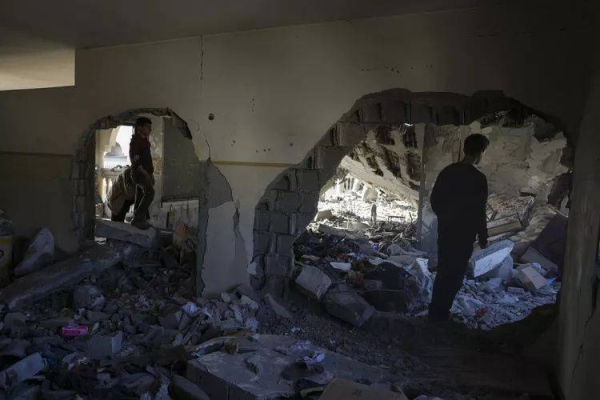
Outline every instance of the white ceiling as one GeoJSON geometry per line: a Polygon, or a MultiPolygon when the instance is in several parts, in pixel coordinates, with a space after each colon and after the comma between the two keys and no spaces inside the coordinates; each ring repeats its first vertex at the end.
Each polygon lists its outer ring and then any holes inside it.
{"type": "Polygon", "coordinates": [[[44,38],[78,47],[93,47],[153,41],[205,34],[247,30],[297,24],[425,12],[481,6],[519,0],[3,0],[0,14],[0,22],[44,38]]]}
{"type": "Polygon", "coordinates": [[[483,6],[511,2],[521,2],[527,0],[1,0],[0,5],[0,90],[10,90],[67,86],[74,85],[75,49],[157,41],[207,34],[240,31],[290,25],[417,13],[483,6]]]}

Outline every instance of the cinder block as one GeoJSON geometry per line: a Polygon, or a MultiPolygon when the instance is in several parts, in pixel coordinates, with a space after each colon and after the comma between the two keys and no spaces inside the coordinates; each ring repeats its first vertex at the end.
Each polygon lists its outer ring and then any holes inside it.
{"type": "Polygon", "coordinates": [[[277,233],[288,234],[289,232],[289,217],[285,214],[281,213],[271,212],[270,215],[270,222],[269,231],[277,233]]]}
{"type": "Polygon", "coordinates": [[[327,292],[332,283],[331,278],[318,268],[310,265],[305,265],[302,270],[302,271],[296,280],[296,284],[305,292],[310,296],[318,300],[327,292]]]}
{"type": "Polygon", "coordinates": [[[408,108],[406,103],[401,101],[395,100],[389,100],[385,101],[382,101],[382,122],[396,124],[402,124],[408,122],[408,117],[407,110],[408,108]]]}
{"type": "Polygon", "coordinates": [[[477,277],[486,273],[500,266],[503,261],[509,256],[514,246],[513,242],[509,240],[505,240],[500,242],[495,243],[484,249],[479,250],[474,253],[469,262],[469,275],[472,277],[477,277]]]}
{"type": "Polygon", "coordinates": [[[382,105],[379,100],[372,100],[363,100],[361,107],[361,118],[362,118],[361,122],[370,123],[377,123],[381,121],[383,114],[382,105]]]}
{"type": "Polygon", "coordinates": [[[277,254],[269,254],[265,256],[265,274],[271,276],[288,276],[291,270],[292,262],[292,258],[288,256],[285,256],[277,254]]]}
{"type": "Polygon", "coordinates": [[[296,239],[295,236],[285,235],[277,235],[277,253],[281,255],[289,256],[293,256],[293,244],[296,239]]]}
{"type": "Polygon", "coordinates": [[[299,189],[303,191],[310,192],[320,192],[319,176],[319,172],[315,170],[309,170],[305,169],[298,171],[299,183],[299,189]]]}
{"type": "Polygon", "coordinates": [[[310,193],[303,193],[302,195],[301,204],[298,210],[302,213],[313,213],[317,212],[318,206],[319,196],[319,192],[312,192],[310,193]]]}
{"type": "Polygon", "coordinates": [[[255,210],[255,230],[258,231],[269,231],[270,225],[270,216],[271,212],[263,210],[255,210]]]}
{"type": "Polygon", "coordinates": [[[297,212],[301,202],[301,197],[297,192],[293,192],[279,191],[278,194],[275,206],[275,210],[285,212],[297,212]]]}
{"type": "Polygon", "coordinates": [[[349,147],[354,147],[366,138],[367,130],[364,126],[360,124],[346,123],[337,123],[337,140],[338,146],[349,147]]]}
{"type": "Polygon", "coordinates": [[[265,254],[268,252],[270,240],[270,234],[265,232],[256,232],[255,230],[254,235],[254,254],[265,254]]]}
{"type": "Polygon", "coordinates": [[[300,214],[296,214],[296,230],[295,234],[297,235],[305,231],[308,225],[312,222],[313,218],[313,214],[311,213],[298,213],[300,214]]]}

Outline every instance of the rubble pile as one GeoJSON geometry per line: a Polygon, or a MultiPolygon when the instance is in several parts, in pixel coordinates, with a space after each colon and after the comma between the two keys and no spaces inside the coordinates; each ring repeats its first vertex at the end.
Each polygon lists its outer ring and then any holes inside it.
{"type": "MultiPolygon", "coordinates": [[[[296,287],[311,298],[320,301],[330,314],[355,326],[361,326],[376,313],[391,313],[412,316],[424,316],[430,299],[436,274],[434,265],[430,265],[430,255],[413,248],[415,241],[411,224],[393,223],[379,223],[375,229],[355,232],[320,224],[316,231],[310,230],[298,239],[295,244],[296,268],[296,287]]],[[[545,269],[538,263],[515,264],[512,257],[516,244],[510,240],[497,240],[487,249],[475,251],[471,259],[467,276],[452,308],[453,318],[469,327],[486,330],[525,318],[538,306],[555,303],[560,284],[558,271],[554,269],[545,269]]],[[[502,212],[500,207],[499,218],[505,218],[511,211],[502,212]]],[[[531,208],[531,202],[520,200],[526,209],[531,208]]],[[[522,212],[520,221],[527,219],[526,210],[522,212]]],[[[537,222],[538,235],[544,222],[537,222]]]]}
{"type": "MultiPolygon", "coordinates": [[[[35,302],[21,303],[10,309],[4,305],[0,318],[0,397],[68,399],[95,398],[119,399],[126,398],[159,399],[178,398],[209,399],[199,387],[185,378],[188,361],[198,356],[198,348],[208,340],[233,334],[253,334],[259,327],[255,316],[260,300],[249,287],[240,286],[216,299],[195,298],[193,294],[191,254],[185,254],[171,246],[145,249],[129,244],[136,254],[99,273],[82,278],[76,284],[62,287],[35,302]],[[182,397],[180,393],[192,390],[193,397],[182,397]]],[[[38,265],[39,275],[55,267],[38,265]]],[[[11,283],[16,286],[20,280],[35,277],[36,271],[11,283]]],[[[212,351],[204,348],[200,354],[212,351]]],[[[0,293],[9,291],[10,285],[0,293]]],[[[104,244],[101,249],[113,244],[104,244]]]]}

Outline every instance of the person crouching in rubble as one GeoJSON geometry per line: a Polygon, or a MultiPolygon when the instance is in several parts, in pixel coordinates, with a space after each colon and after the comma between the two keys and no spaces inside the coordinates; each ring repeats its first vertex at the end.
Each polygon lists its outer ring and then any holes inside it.
{"type": "Polygon", "coordinates": [[[109,194],[107,204],[111,212],[111,221],[124,222],[127,214],[129,212],[130,208],[135,202],[136,185],[133,181],[130,167],[126,167],[117,178],[113,184],[109,194]]]}
{"type": "Polygon", "coordinates": [[[153,163],[151,155],[151,147],[149,139],[152,129],[152,124],[151,120],[145,117],[140,117],[136,120],[135,131],[131,139],[129,152],[131,163],[131,173],[132,179],[136,186],[134,218],[131,222],[132,225],[140,229],[147,229],[151,226],[148,221],[149,215],[149,209],[155,195],[154,186],[154,179],[153,175],[154,171],[153,163]]]}
{"type": "Polygon", "coordinates": [[[429,306],[429,319],[436,321],[447,321],[450,315],[450,311],[455,297],[462,285],[466,272],[469,260],[473,252],[473,244],[477,236],[481,248],[486,248],[488,244],[488,238],[486,218],[486,209],[488,193],[488,188],[486,176],[475,167],[481,160],[490,142],[485,136],[478,134],[472,134],[465,139],[464,146],[464,158],[459,162],[450,165],[443,169],[436,180],[431,196],[431,206],[438,219],[438,270],[433,289],[432,300],[429,306]]]}

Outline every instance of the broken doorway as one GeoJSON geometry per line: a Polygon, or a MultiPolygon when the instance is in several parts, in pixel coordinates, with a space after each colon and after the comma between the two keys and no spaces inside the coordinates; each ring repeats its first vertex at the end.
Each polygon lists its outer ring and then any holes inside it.
{"type": "Polygon", "coordinates": [[[429,193],[441,168],[462,158],[462,143],[470,133],[482,133],[490,138],[492,145],[480,167],[488,177],[490,189],[489,214],[490,235],[499,248],[493,268],[469,275],[456,301],[454,311],[460,321],[471,327],[487,329],[526,317],[537,306],[555,302],[559,286],[559,271],[541,266],[541,259],[524,258],[526,251],[533,247],[536,238],[560,210],[546,204],[560,177],[569,171],[568,141],[559,123],[510,99],[475,95],[470,98],[446,94],[414,94],[390,91],[364,97],[333,126],[301,163],[285,172],[268,189],[256,208],[254,260],[249,268],[253,283],[280,296],[293,289],[319,301],[331,314],[356,326],[362,325],[376,312],[418,316],[425,312],[436,270],[436,220],[428,205],[429,193]],[[369,208],[376,193],[386,199],[393,191],[399,210],[372,218],[369,208]],[[538,277],[533,290],[528,286],[531,282],[516,282],[523,274],[538,277]],[[348,202],[340,194],[348,190],[353,193],[348,202]],[[356,206],[359,197],[363,203],[359,211],[356,206]],[[495,276],[501,270],[505,276],[495,276]],[[355,309],[345,309],[350,303],[355,309]]]}

